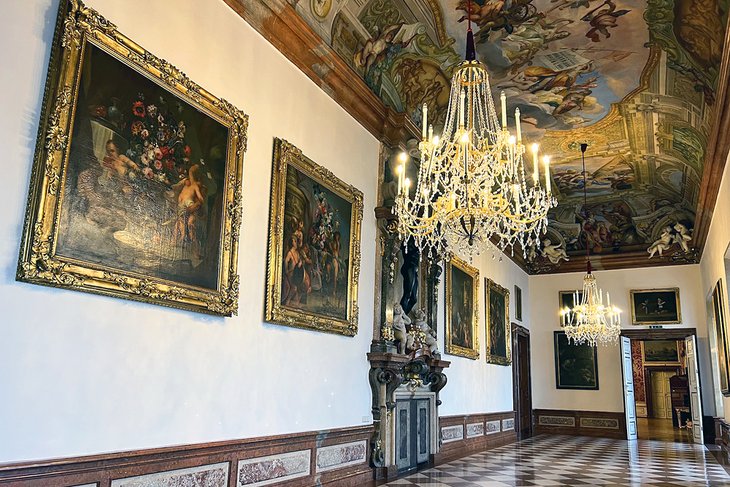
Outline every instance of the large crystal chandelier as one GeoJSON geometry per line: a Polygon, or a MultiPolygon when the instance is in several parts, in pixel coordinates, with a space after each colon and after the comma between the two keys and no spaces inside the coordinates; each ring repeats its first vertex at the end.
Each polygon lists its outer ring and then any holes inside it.
{"type": "MultiPolygon", "coordinates": [[[[607,305],[603,305],[603,292],[598,288],[595,276],[592,273],[590,258],[590,244],[584,224],[586,250],[587,272],[584,277],[582,295],[575,291],[573,297],[574,308],[564,308],[560,310],[563,328],[569,341],[573,341],[576,345],[585,343],[591,346],[612,344],[617,342],[621,332],[620,319],[620,310],[615,306],[611,306],[609,292],[606,293],[607,305]]],[[[587,196],[586,181],[585,152],[588,144],[582,143],[581,147],[583,167],[584,217],[586,213],[587,196]]]]}
{"type": "Polygon", "coordinates": [[[547,211],[558,203],[552,196],[548,156],[540,158],[538,144],[532,144],[529,157],[522,139],[519,108],[515,110],[515,135],[507,127],[507,111],[505,95],[501,94],[501,125],[497,115],[485,66],[476,60],[473,34],[470,24],[467,33],[466,60],[457,66],[452,78],[450,97],[445,124],[441,137],[434,136],[432,126],[428,125],[428,109],[423,105],[422,140],[419,146],[421,158],[415,188],[405,175],[408,156],[402,153],[398,167],[398,193],[395,204],[399,233],[405,238],[411,237],[420,249],[432,255],[449,256],[456,253],[470,258],[491,242],[502,251],[520,244],[525,256],[529,247],[540,245],[540,235],[547,228],[547,211]],[[531,158],[531,179],[525,176],[525,160],[531,158]],[[543,165],[544,187],[541,183],[540,169],[543,165]]]}

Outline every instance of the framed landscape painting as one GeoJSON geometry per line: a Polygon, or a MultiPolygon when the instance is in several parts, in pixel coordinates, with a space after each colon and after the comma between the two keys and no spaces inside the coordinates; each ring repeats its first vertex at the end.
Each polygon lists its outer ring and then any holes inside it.
{"type": "Polygon", "coordinates": [[[678,345],[676,340],[642,340],[643,360],[646,365],[674,365],[679,364],[680,360],[678,345]]]}
{"type": "Polygon", "coordinates": [[[723,395],[730,395],[730,368],[728,362],[730,355],[728,348],[728,337],[727,322],[725,308],[725,297],[722,283],[722,279],[717,281],[712,294],[712,313],[714,328],[716,339],[718,366],[720,382],[720,389],[723,395]]]}
{"type": "Polygon", "coordinates": [[[363,194],[354,187],[342,181],[331,172],[305,156],[298,148],[284,140],[275,138],[271,200],[266,298],[266,320],[273,323],[352,336],[357,333],[358,321],[357,291],[360,268],[360,241],[363,212],[363,194]]]}
{"type": "Polygon", "coordinates": [[[231,315],[237,311],[239,279],[237,273],[238,236],[241,219],[242,172],[248,120],[244,113],[194,83],[178,69],[140,47],[92,9],[77,1],[60,3],[58,22],[62,27],[54,39],[36,149],[17,278],[22,281],[113,296],[220,315],[231,315]]]}
{"type": "Polygon", "coordinates": [[[477,323],[478,319],[477,310],[479,271],[454,255],[446,264],[445,290],[446,298],[445,312],[446,316],[446,335],[445,352],[451,354],[476,360],[479,356],[479,349],[477,331],[477,323]]]}
{"type": "Polygon", "coordinates": [[[488,363],[503,365],[509,365],[511,362],[511,333],[509,317],[509,291],[505,288],[497,284],[490,279],[485,279],[485,308],[486,346],[486,359],[488,363]]]}
{"type": "Polygon", "coordinates": [[[665,289],[630,290],[632,322],[635,325],[666,324],[676,324],[681,323],[681,312],[678,288],[669,288],[665,289]]]}
{"type": "Polygon", "coordinates": [[[586,344],[578,345],[569,342],[564,331],[554,331],[555,372],[556,378],[556,388],[562,389],[598,390],[597,347],[592,347],[586,344]]]}

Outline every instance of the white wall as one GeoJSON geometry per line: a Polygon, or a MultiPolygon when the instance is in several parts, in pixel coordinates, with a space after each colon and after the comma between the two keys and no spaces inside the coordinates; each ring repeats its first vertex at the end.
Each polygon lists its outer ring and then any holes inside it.
{"type": "MultiPolygon", "coordinates": [[[[730,164],[726,163],[718,196],[704,251],[700,265],[701,269],[701,291],[705,299],[709,299],[717,281],[722,278],[726,299],[728,295],[728,283],[724,258],[730,242],[730,164]]],[[[730,398],[723,397],[717,385],[716,392],[718,403],[722,405],[724,411],[730,411],[730,398]]],[[[713,330],[711,327],[710,339],[714,357],[712,366],[717,367],[717,341],[713,330]]],[[[718,411],[719,416],[724,416],[723,411],[718,411]]],[[[719,376],[715,370],[715,377],[719,376]]],[[[718,378],[715,383],[720,383],[718,378]]]]}
{"type": "MultiPolygon", "coordinates": [[[[559,291],[581,289],[584,274],[579,273],[530,276],[531,316],[531,337],[533,402],[536,409],[555,409],[620,412],[624,410],[623,400],[620,346],[598,346],[599,390],[593,391],[556,389],[554,357],[553,332],[559,330],[559,291]]],[[[630,289],[679,287],[682,324],[665,326],[697,328],[697,332],[704,411],[704,415],[713,415],[714,405],[704,299],[700,284],[700,265],[684,265],[595,272],[599,287],[610,294],[612,303],[622,310],[622,327],[628,329],[647,328],[631,325],[630,306],[630,289]]]]}
{"type": "Polygon", "coordinates": [[[239,263],[242,278],[239,317],[224,319],[87,294],[16,283],[14,279],[44,80],[58,0],[28,0],[21,2],[3,2],[0,10],[7,23],[0,31],[1,62],[0,87],[5,94],[0,123],[0,144],[3,148],[3,176],[0,180],[0,297],[0,463],[351,426],[371,421],[366,354],[372,336],[375,242],[374,208],[377,179],[378,143],[372,136],[220,0],[90,0],[86,1],[116,24],[120,30],[151,52],[170,61],[206,89],[238,106],[250,116],[249,145],[244,164],[244,211],[239,263]],[[362,272],[360,278],[360,331],[354,339],[262,323],[272,146],[274,136],[286,138],[318,162],[364,192],[364,221],[362,233],[362,272]]]}
{"type": "MultiPolygon", "coordinates": [[[[509,411],[513,409],[512,367],[486,363],[485,314],[485,277],[489,278],[510,291],[510,320],[529,328],[530,308],[530,296],[528,275],[507,257],[493,259],[491,253],[485,253],[471,264],[480,270],[478,313],[478,336],[480,355],[479,359],[475,360],[443,354],[443,359],[452,362],[447,372],[448,384],[441,394],[443,404],[439,410],[439,415],[464,414],[509,411]],[[515,309],[514,288],[515,284],[522,289],[522,322],[515,320],[515,309]]],[[[439,292],[439,337],[445,337],[444,288],[442,283],[439,292]]],[[[439,349],[444,350],[444,338],[440,338],[439,349]]]]}

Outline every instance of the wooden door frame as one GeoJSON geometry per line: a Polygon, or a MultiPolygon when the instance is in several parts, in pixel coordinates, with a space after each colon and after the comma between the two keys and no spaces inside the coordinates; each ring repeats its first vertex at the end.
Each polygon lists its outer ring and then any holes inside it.
{"type": "MultiPolygon", "coordinates": [[[[522,337],[527,339],[527,367],[528,391],[530,398],[530,402],[532,403],[531,378],[531,348],[530,331],[525,327],[512,322],[511,326],[512,330],[512,355],[513,359],[512,364],[513,386],[513,403],[515,411],[515,429],[518,435],[518,439],[522,439],[521,434],[523,428],[521,422],[520,414],[519,381],[519,368],[518,361],[520,357],[518,353],[519,348],[518,337],[522,337]]],[[[534,435],[533,414],[533,408],[531,403],[529,414],[530,416],[530,436],[534,435]]]]}

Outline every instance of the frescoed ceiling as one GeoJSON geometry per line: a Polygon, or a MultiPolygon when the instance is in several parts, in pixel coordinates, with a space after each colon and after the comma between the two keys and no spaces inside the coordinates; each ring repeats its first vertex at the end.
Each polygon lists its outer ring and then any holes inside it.
{"type": "Polygon", "coordinates": [[[471,18],[477,44],[477,58],[488,66],[493,92],[506,91],[510,111],[519,106],[528,142],[540,142],[543,151],[552,155],[554,188],[560,205],[551,212],[547,244],[567,251],[567,257],[556,264],[538,250],[525,266],[532,272],[580,270],[579,260],[588,246],[599,262],[631,255],[635,265],[697,261],[693,240],[682,246],[695,227],[706,156],[718,105],[718,91],[729,0],[473,0],[470,12],[466,0],[302,0],[291,2],[294,11],[378,98],[395,112],[405,112],[418,126],[421,104],[426,103],[437,124],[445,115],[452,70],[463,59],[467,18],[471,18]],[[583,181],[579,146],[583,141],[589,145],[586,153],[588,202],[583,204],[583,181]],[[649,247],[665,241],[666,251],[649,259],[649,247]]]}

